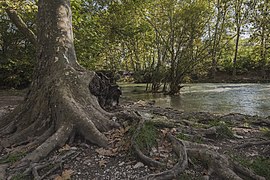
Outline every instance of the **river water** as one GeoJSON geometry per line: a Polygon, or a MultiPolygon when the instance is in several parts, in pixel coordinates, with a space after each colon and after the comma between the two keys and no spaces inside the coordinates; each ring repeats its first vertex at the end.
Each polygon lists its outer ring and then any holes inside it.
{"type": "Polygon", "coordinates": [[[123,92],[123,97],[131,98],[131,99],[136,101],[141,100],[155,100],[155,105],[163,107],[171,107],[175,109],[187,111],[200,111],[225,114],[232,113],[240,113],[249,115],[270,116],[270,84],[242,84],[220,83],[199,83],[195,84],[184,84],[184,88],[181,89],[180,95],[174,96],[170,96],[164,95],[160,93],[156,94],[146,93],[144,92],[145,88],[145,84],[120,84],[123,92]]]}

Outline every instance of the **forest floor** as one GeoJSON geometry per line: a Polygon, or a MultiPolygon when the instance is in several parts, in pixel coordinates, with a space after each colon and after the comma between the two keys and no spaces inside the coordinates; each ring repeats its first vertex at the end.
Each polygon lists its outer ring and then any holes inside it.
{"type": "MultiPolygon", "coordinates": [[[[224,115],[205,112],[187,112],[179,111],[169,108],[160,108],[143,101],[133,102],[124,100],[118,108],[114,110],[131,109],[137,112],[142,116],[161,122],[158,129],[150,123],[146,125],[146,129],[142,131],[141,142],[141,148],[143,152],[151,158],[165,163],[167,165],[163,169],[150,167],[141,162],[135,158],[134,153],[131,147],[131,135],[135,128],[130,125],[125,125],[119,129],[115,129],[105,133],[110,142],[109,148],[101,148],[94,145],[90,144],[79,138],[73,142],[57,149],[44,160],[44,163],[49,162],[52,164],[42,169],[38,173],[46,179],[64,180],[71,179],[79,180],[100,179],[120,180],[125,179],[139,179],[149,174],[153,174],[161,172],[167,169],[171,169],[177,161],[177,157],[172,151],[172,144],[165,138],[165,134],[170,133],[179,139],[186,140],[200,144],[206,144],[214,148],[216,152],[226,155],[230,159],[235,161],[244,166],[249,168],[257,174],[270,179],[270,130],[269,118],[264,118],[256,116],[250,116],[239,114],[232,114],[224,115]],[[165,124],[162,122],[178,122],[175,124],[165,124]],[[258,142],[265,142],[261,144],[252,144],[258,142]],[[223,128],[216,129],[217,126],[223,128]]],[[[220,179],[219,175],[209,169],[209,164],[193,157],[188,160],[188,166],[182,174],[176,178],[185,180],[192,179],[220,179]]],[[[23,100],[24,91],[0,91],[0,117],[7,113],[11,112],[18,103],[23,100]]],[[[24,155],[18,153],[18,155],[6,158],[1,153],[0,162],[0,180],[7,179],[11,175],[9,169],[6,169],[6,163],[14,163],[24,155]]],[[[12,179],[32,179],[29,177],[23,177],[18,174],[12,179]]]]}

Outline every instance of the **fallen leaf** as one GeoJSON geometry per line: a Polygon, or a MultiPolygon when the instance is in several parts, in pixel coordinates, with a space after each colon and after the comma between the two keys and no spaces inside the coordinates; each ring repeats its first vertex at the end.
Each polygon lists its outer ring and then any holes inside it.
{"type": "Polygon", "coordinates": [[[129,131],[131,127],[132,126],[129,126],[125,127],[125,133],[129,131]]]}
{"type": "Polygon", "coordinates": [[[163,129],[161,129],[162,134],[165,136],[169,131],[169,129],[167,128],[163,129]]]}
{"type": "Polygon", "coordinates": [[[101,167],[105,167],[107,162],[108,161],[102,160],[99,161],[99,166],[101,167]]]}
{"type": "Polygon", "coordinates": [[[58,176],[53,179],[56,180],[71,180],[71,177],[74,172],[74,171],[70,169],[71,170],[65,170],[63,171],[61,176],[58,175],[58,176]]]}
{"type": "Polygon", "coordinates": [[[144,164],[142,162],[138,162],[132,167],[135,169],[142,167],[144,167],[144,164]]]}
{"type": "Polygon", "coordinates": [[[177,131],[176,128],[172,128],[171,131],[171,133],[173,133],[177,131]]]}
{"type": "Polygon", "coordinates": [[[65,145],[57,151],[61,152],[70,150],[71,147],[67,144],[65,144],[65,145]]]}
{"type": "Polygon", "coordinates": [[[62,178],[65,180],[70,180],[72,175],[74,172],[74,171],[70,169],[71,170],[66,170],[62,172],[62,178]]]}
{"type": "Polygon", "coordinates": [[[59,175],[55,177],[54,180],[63,180],[61,176],[60,177],[59,175]]]}
{"type": "Polygon", "coordinates": [[[116,156],[117,153],[113,151],[115,151],[116,150],[108,149],[108,150],[103,148],[99,148],[95,150],[98,154],[105,156],[116,156]]]}

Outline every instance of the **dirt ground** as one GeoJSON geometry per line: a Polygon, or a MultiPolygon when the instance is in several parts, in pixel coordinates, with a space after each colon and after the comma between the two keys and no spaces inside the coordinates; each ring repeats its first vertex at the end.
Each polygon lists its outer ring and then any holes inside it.
{"type": "MultiPolygon", "coordinates": [[[[161,172],[163,169],[149,167],[141,162],[135,157],[133,152],[130,148],[129,129],[124,129],[113,130],[105,134],[111,142],[108,148],[101,148],[94,145],[90,144],[79,138],[73,142],[57,149],[44,160],[44,164],[50,162],[50,166],[54,168],[53,170],[49,167],[44,168],[37,173],[44,179],[49,179],[62,180],[66,179],[83,180],[93,179],[100,180],[106,179],[110,180],[135,179],[140,179],[148,174],[161,172]],[[69,152],[69,156],[64,156],[69,152]]],[[[216,151],[238,161],[238,162],[250,167],[259,159],[263,159],[269,163],[270,153],[270,145],[251,146],[246,148],[236,148],[236,147],[249,141],[254,142],[264,140],[269,140],[270,137],[264,137],[265,131],[269,130],[267,126],[263,127],[249,124],[252,119],[262,120],[263,118],[247,116],[239,114],[219,115],[214,115],[209,113],[201,112],[186,113],[169,108],[162,108],[151,105],[144,101],[134,102],[122,101],[120,109],[125,108],[130,109],[153,116],[158,117],[177,120],[181,119],[186,121],[188,127],[188,121],[193,121],[202,125],[206,125],[210,122],[224,122],[234,125],[230,127],[235,136],[232,138],[206,138],[192,139],[192,141],[199,143],[204,143],[216,147],[216,151]]],[[[149,156],[162,161],[166,162],[167,166],[165,169],[170,169],[175,161],[175,157],[172,153],[172,149],[169,143],[163,139],[162,133],[170,131],[177,137],[184,139],[188,137],[183,136],[183,131],[179,128],[162,128],[158,130],[160,135],[157,139],[157,144],[149,149],[149,156]]],[[[0,91],[0,118],[11,111],[23,100],[23,95],[28,91],[0,91]]],[[[202,179],[208,172],[207,168],[203,162],[199,162],[195,159],[190,159],[188,167],[177,179],[202,179]]],[[[0,165],[0,179],[7,179],[13,172],[9,169],[5,169],[4,164],[0,165]]],[[[260,172],[261,168],[253,169],[264,175],[266,179],[270,177],[269,171],[264,172],[260,172]]],[[[219,179],[215,171],[210,177],[210,179],[219,179]]],[[[14,179],[31,179],[31,177],[20,178],[19,174],[14,179]]],[[[0,163],[3,163],[3,158],[5,153],[1,154],[0,163]]]]}

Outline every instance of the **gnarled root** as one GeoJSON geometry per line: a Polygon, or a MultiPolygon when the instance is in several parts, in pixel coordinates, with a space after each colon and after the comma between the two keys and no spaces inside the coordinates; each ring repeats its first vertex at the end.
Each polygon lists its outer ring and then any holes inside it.
{"type": "Polygon", "coordinates": [[[156,174],[151,174],[141,179],[145,179],[152,180],[150,179],[157,180],[169,180],[175,178],[185,170],[188,164],[188,160],[187,155],[186,148],[184,144],[176,139],[175,137],[170,134],[168,134],[168,138],[169,138],[173,145],[173,151],[177,154],[178,158],[178,162],[176,163],[172,169],[156,174]]]}
{"type": "Polygon", "coordinates": [[[74,128],[70,125],[62,125],[56,132],[43,143],[32,152],[22,159],[22,161],[26,161],[35,162],[39,161],[40,159],[45,157],[53,150],[57,147],[59,147],[63,146],[69,137],[69,136],[74,128]]]}
{"type": "MultiPolygon", "coordinates": [[[[184,171],[188,164],[188,160],[187,155],[185,144],[177,140],[173,135],[169,134],[168,133],[168,138],[169,138],[173,145],[173,151],[177,154],[178,158],[178,162],[176,163],[172,169],[156,174],[151,174],[147,176],[142,178],[143,179],[148,179],[163,180],[176,178],[178,175],[184,171]]],[[[142,162],[150,166],[157,167],[166,167],[166,165],[149,157],[142,153],[142,152],[139,148],[136,142],[136,138],[140,132],[140,131],[143,127],[146,120],[142,117],[140,120],[136,130],[132,138],[132,146],[135,152],[135,153],[142,162]]]]}
{"type": "Polygon", "coordinates": [[[29,165],[38,162],[56,148],[64,145],[68,140],[70,138],[74,137],[74,134],[80,134],[88,141],[96,144],[100,146],[107,146],[107,139],[102,132],[106,131],[119,126],[119,124],[113,121],[112,118],[114,114],[107,112],[100,107],[96,97],[90,94],[88,87],[89,83],[94,75],[94,73],[86,71],[84,72],[78,72],[72,69],[71,75],[57,81],[60,83],[51,82],[54,84],[44,84],[40,87],[31,91],[24,102],[14,110],[13,114],[7,116],[3,119],[1,119],[0,124],[3,124],[0,134],[1,138],[1,146],[11,153],[22,152],[26,153],[27,155],[13,165],[12,168],[22,170],[29,165]]]}
{"type": "MultiPolygon", "coordinates": [[[[221,148],[211,145],[194,143],[194,142],[182,140],[175,138],[170,132],[167,135],[173,146],[173,151],[179,156],[178,161],[173,168],[160,173],[155,174],[151,174],[142,178],[143,179],[172,179],[176,178],[184,171],[188,164],[188,157],[197,159],[207,165],[207,172],[204,176],[205,179],[209,179],[209,178],[213,173],[221,179],[236,180],[242,180],[243,177],[256,180],[264,180],[265,178],[257,175],[247,168],[244,167],[239,164],[229,160],[226,156],[216,152],[221,148]]],[[[162,120],[157,120],[150,118],[145,117],[142,115],[136,131],[132,140],[135,151],[141,161],[150,166],[154,166],[161,167],[151,162],[155,161],[149,157],[144,155],[136,145],[135,137],[140,133],[140,131],[143,127],[145,122],[148,121],[152,122],[157,127],[168,127],[166,126],[173,127],[180,124],[175,121],[162,122],[162,120]]],[[[177,131],[175,127],[173,132],[177,131]]]]}
{"type": "Polygon", "coordinates": [[[270,144],[270,140],[266,140],[264,141],[259,141],[253,142],[249,142],[239,145],[235,147],[237,149],[249,147],[253,146],[264,145],[269,145],[270,144]]]}
{"type": "Polygon", "coordinates": [[[29,167],[22,173],[25,175],[29,175],[31,172],[34,177],[34,179],[39,180],[41,180],[45,178],[52,173],[62,165],[65,161],[73,159],[79,155],[79,153],[74,151],[70,150],[63,155],[47,162],[35,163],[31,163],[29,167]],[[38,172],[38,171],[47,167],[49,166],[52,166],[48,171],[41,176],[40,175],[38,172]]]}
{"type": "Polygon", "coordinates": [[[143,153],[140,149],[136,141],[136,139],[139,134],[141,129],[143,128],[145,120],[142,117],[139,122],[138,126],[133,136],[131,141],[133,149],[134,149],[135,153],[142,162],[150,166],[157,167],[163,167],[166,165],[149,157],[144,154],[143,153]]]}

